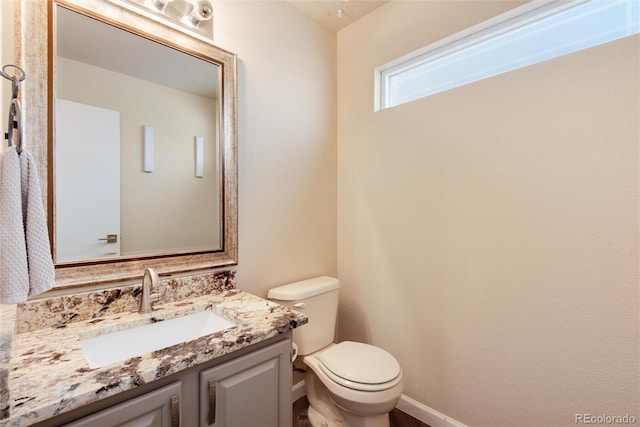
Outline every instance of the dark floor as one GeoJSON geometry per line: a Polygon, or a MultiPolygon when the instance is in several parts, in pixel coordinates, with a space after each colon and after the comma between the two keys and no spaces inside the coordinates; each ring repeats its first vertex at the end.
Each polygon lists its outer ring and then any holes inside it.
{"type": "Polygon", "coordinates": [[[308,399],[304,396],[293,403],[293,418],[292,427],[312,427],[307,417],[308,399]]]}
{"type": "MultiPolygon", "coordinates": [[[[393,427],[430,427],[425,424],[405,413],[395,408],[390,414],[390,426],[393,427]]],[[[293,405],[293,427],[312,427],[307,417],[306,412],[308,405],[308,401],[306,396],[297,400],[293,405]]]]}

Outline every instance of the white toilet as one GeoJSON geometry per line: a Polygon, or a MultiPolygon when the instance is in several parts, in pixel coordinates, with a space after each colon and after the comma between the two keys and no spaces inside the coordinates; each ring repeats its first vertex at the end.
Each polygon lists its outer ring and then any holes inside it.
{"type": "Polygon", "coordinates": [[[268,298],[280,304],[305,313],[309,318],[309,324],[293,330],[293,339],[298,347],[298,353],[308,368],[305,380],[309,406],[308,415],[313,427],[345,426],[350,427],[389,427],[389,413],[396,405],[402,392],[403,378],[401,367],[393,356],[380,348],[367,344],[348,341],[334,344],[334,340],[340,283],[337,279],[323,276],[274,288],[268,291],[268,298]]]}

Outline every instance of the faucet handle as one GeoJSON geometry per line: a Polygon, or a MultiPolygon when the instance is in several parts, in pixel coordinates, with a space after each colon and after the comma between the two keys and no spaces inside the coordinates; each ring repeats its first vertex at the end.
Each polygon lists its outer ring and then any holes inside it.
{"type": "Polygon", "coordinates": [[[156,306],[156,304],[159,300],[160,302],[160,294],[156,292],[152,292],[154,293],[149,294],[149,301],[151,308],[151,310],[156,310],[160,308],[162,307],[156,306]]]}

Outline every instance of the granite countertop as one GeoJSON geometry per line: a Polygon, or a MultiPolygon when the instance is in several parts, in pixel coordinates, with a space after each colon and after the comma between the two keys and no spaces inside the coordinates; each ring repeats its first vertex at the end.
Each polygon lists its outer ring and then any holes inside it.
{"type": "Polygon", "coordinates": [[[9,418],[0,420],[0,427],[26,426],[167,376],[286,332],[309,321],[305,315],[237,289],[229,289],[216,294],[196,297],[165,304],[159,310],[146,314],[131,312],[114,314],[56,326],[45,327],[16,334],[13,338],[7,379],[9,418]],[[238,324],[232,328],[144,355],[95,369],[89,368],[80,345],[80,337],[89,337],[168,319],[208,309],[238,324]]]}

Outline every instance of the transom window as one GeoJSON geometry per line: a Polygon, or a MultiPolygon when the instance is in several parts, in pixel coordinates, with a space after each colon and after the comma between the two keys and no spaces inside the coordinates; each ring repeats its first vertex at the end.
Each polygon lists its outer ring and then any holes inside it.
{"type": "Polygon", "coordinates": [[[376,68],[376,102],[374,107],[376,111],[395,106],[503,73],[638,33],[640,29],[640,0],[567,0],[545,1],[534,0],[529,3],[376,68]]]}

